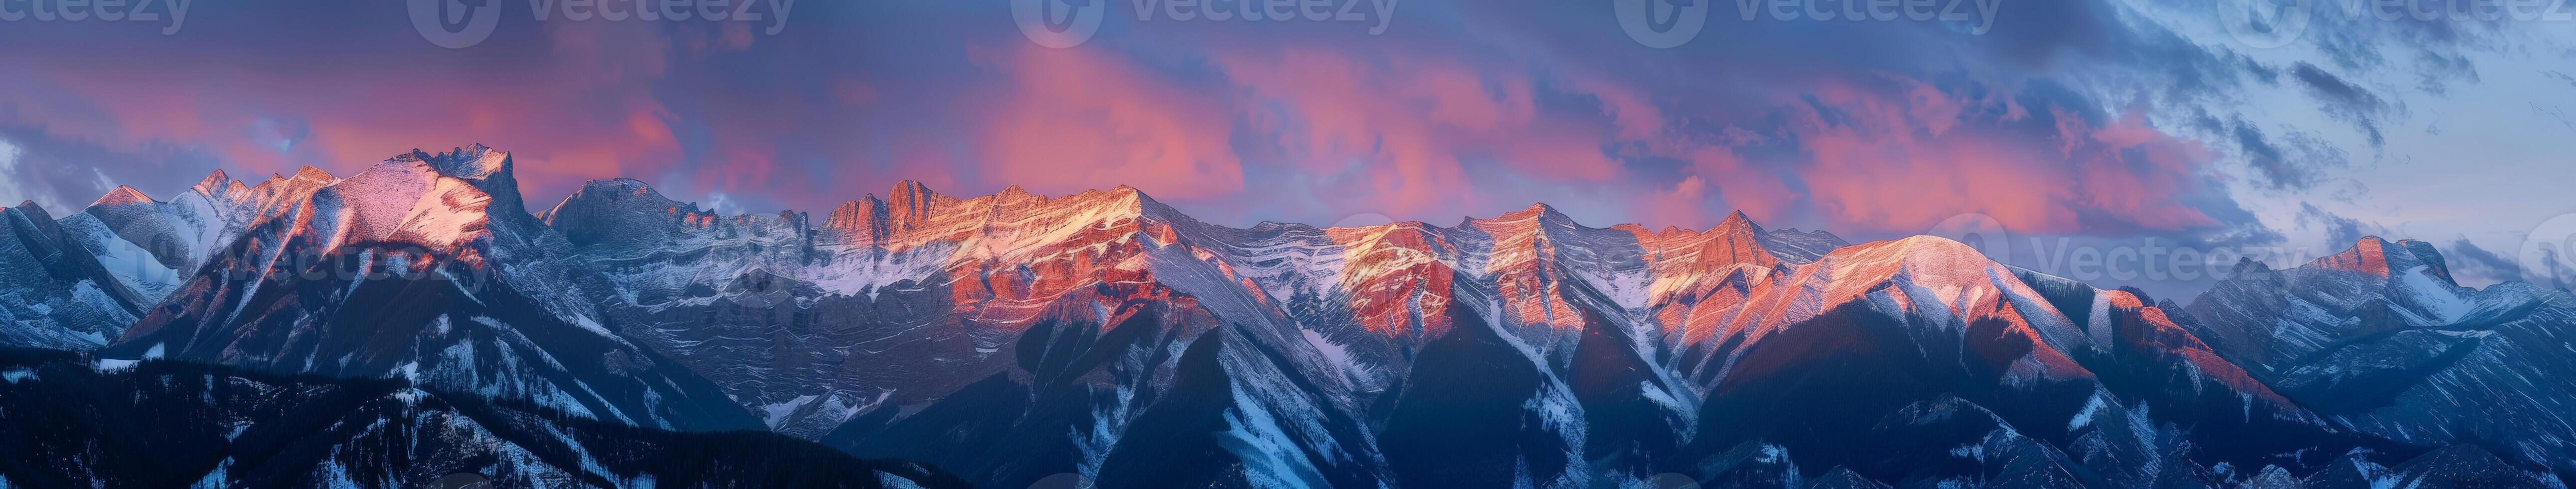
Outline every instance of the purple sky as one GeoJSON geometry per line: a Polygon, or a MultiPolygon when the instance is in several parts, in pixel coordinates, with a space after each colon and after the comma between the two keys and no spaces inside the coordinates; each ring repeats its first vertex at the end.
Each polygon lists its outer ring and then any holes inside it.
{"type": "Polygon", "coordinates": [[[1724,1],[1676,11],[1661,0],[1331,0],[1319,20],[1246,20],[1233,0],[1178,10],[1167,0],[1096,0],[1099,28],[1089,36],[1025,33],[1009,0],[813,1],[733,5],[761,20],[571,20],[559,0],[477,0],[496,15],[489,38],[470,42],[420,29],[404,1],[190,2],[183,21],[161,0],[144,8],[158,20],[64,20],[51,0],[0,0],[0,119],[0,201],[32,200],[63,213],[123,184],[166,198],[219,167],[248,180],[307,164],[345,175],[398,152],[484,143],[516,153],[533,203],[554,202],[589,178],[632,177],[725,212],[819,211],[911,178],[948,194],[978,195],[1016,184],[1045,195],[1131,184],[1204,220],[1238,226],[1269,220],[1324,225],[1489,216],[1547,201],[1587,224],[1707,227],[1740,208],[1767,226],[1832,230],[1856,241],[1999,226],[2013,234],[2011,263],[2107,285],[2131,284],[2182,301],[2208,280],[2081,265],[2082,253],[2179,247],[2293,259],[2335,252],[2364,234],[2433,241],[2471,285],[2522,277],[2527,238],[2576,235],[2576,220],[2543,224],[2575,210],[2576,154],[2560,149],[2576,131],[2576,24],[2561,13],[2482,15],[2468,0],[2401,3],[2445,12],[2430,20],[2327,0],[2303,17],[2244,16],[2253,0],[1960,0],[1953,19],[1814,19],[1879,5],[1868,0],[1724,1]],[[1706,19],[1697,32],[1628,29],[1619,10],[1633,5],[1654,20],[1706,19]]]}

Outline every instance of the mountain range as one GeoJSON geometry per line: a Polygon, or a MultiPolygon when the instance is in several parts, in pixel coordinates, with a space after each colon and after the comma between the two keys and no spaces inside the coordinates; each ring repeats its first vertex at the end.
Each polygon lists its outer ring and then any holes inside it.
{"type": "Polygon", "coordinates": [[[218,173],[167,201],[124,187],[66,216],[26,203],[0,212],[0,444],[0,487],[420,487],[452,474],[479,474],[503,486],[1300,488],[2035,487],[2565,487],[2576,478],[2576,295],[2513,282],[2475,290],[2455,284],[2442,255],[2425,243],[2364,238],[2348,251],[2288,270],[2242,261],[2227,280],[2184,305],[1999,264],[1966,245],[1933,236],[1852,244],[1830,233],[1766,229],[1739,212],[1709,230],[1588,227],[1545,205],[1445,226],[1414,222],[1331,228],[1270,222],[1242,229],[1201,222],[1130,187],[1049,198],[1018,189],[967,199],[908,182],[816,214],[723,215],[666,197],[638,180],[599,180],[542,209],[523,200],[509,154],[478,145],[435,154],[414,150],[344,178],[311,168],[252,184],[218,173]]]}

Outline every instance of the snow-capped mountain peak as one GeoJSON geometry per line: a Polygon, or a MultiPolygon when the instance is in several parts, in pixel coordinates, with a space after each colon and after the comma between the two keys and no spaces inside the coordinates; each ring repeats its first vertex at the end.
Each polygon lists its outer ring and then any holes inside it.
{"type": "Polygon", "coordinates": [[[465,180],[482,180],[498,176],[506,178],[511,171],[512,160],[509,153],[496,150],[478,143],[437,154],[432,154],[416,149],[410,153],[395,157],[394,161],[426,161],[441,174],[465,180]]]}
{"type": "Polygon", "coordinates": [[[114,206],[158,203],[153,198],[129,186],[120,185],[94,202],[91,206],[114,206]]]}
{"type": "Polygon", "coordinates": [[[2344,252],[2318,259],[2314,263],[2318,268],[2367,274],[2385,278],[2392,275],[2391,267],[2388,261],[2388,249],[2389,243],[2377,237],[2366,237],[2344,252]]]}
{"type": "Polygon", "coordinates": [[[1771,250],[1763,238],[1764,230],[1740,211],[1733,213],[1718,225],[1700,234],[1702,241],[1697,247],[1702,266],[1722,268],[1738,265],[1748,265],[1767,268],[1780,264],[1782,260],[1771,250]]]}
{"type": "Polygon", "coordinates": [[[304,182],[325,182],[337,180],[335,176],[319,168],[309,165],[303,165],[291,176],[281,176],[272,174],[271,180],[288,180],[304,182]]]}
{"type": "Polygon", "coordinates": [[[305,200],[314,192],[337,182],[338,178],[327,172],[309,165],[302,167],[291,176],[273,174],[265,180],[255,185],[235,191],[227,191],[230,210],[225,218],[231,227],[246,229],[256,223],[265,221],[291,209],[305,200]]]}
{"type": "Polygon", "coordinates": [[[237,181],[231,179],[225,171],[219,169],[213,171],[199,182],[191,187],[192,191],[209,196],[220,196],[227,192],[237,181]]]}
{"type": "Polygon", "coordinates": [[[433,171],[429,165],[416,160],[398,160],[386,162],[323,190],[313,200],[318,219],[338,219],[339,243],[397,242],[432,246],[446,252],[462,251],[465,244],[484,235],[491,219],[486,212],[493,200],[492,196],[461,180],[433,171]]]}
{"type": "Polygon", "coordinates": [[[1496,236],[1515,235],[1567,230],[1579,226],[1571,217],[1545,203],[1535,203],[1521,210],[1505,213],[1492,218],[1465,217],[1457,227],[1479,229],[1496,236]]]}
{"type": "Polygon", "coordinates": [[[520,225],[538,226],[525,204],[513,171],[514,161],[511,154],[478,143],[446,152],[431,154],[415,149],[411,153],[395,157],[391,161],[417,160],[425,163],[439,175],[459,179],[481,191],[494,201],[491,207],[494,218],[520,225]]]}
{"type": "Polygon", "coordinates": [[[872,193],[858,200],[847,202],[835,208],[829,215],[821,231],[838,243],[845,245],[866,245],[886,238],[889,232],[890,219],[888,204],[872,193]]]}
{"type": "Polygon", "coordinates": [[[508,154],[478,146],[434,155],[417,151],[383,161],[343,180],[309,171],[263,184],[268,199],[291,199],[305,185],[320,184],[298,200],[241,228],[236,251],[208,265],[233,272],[196,274],[124,337],[99,352],[120,361],[163,357],[217,363],[256,370],[364,378],[399,377],[444,391],[520,399],[587,417],[657,428],[742,428],[753,424],[719,392],[609,330],[597,308],[606,287],[594,271],[572,259],[562,238],[515,206],[517,191],[508,154]]]}
{"type": "Polygon", "coordinates": [[[1709,232],[1719,232],[1723,230],[1740,230],[1756,236],[1765,232],[1758,224],[1754,223],[1746,213],[1740,210],[1736,210],[1731,213],[1709,232]]]}
{"type": "Polygon", "coordinates": [[[935,209],[952,205],[956,199],[934,193],[925,185],[917,181],[903,180],[894,185],[887,195],[890,223],[894,230],[910,230],[929,220],[935,209]]]}
{"type": "Polygon", "coordinates": [[[669,199],[643,182],[630,179],[618,178],[585,182],[583,187],[549,210],[542,213],[544,221],[562,232],[575,243],[614,242],[621,247],[666,244],[671,241],[670,231],[674,224],[684,223],[694,228],[714,225],[714,216],[700,212],[696,205],[669,199]],[[592,227],[568,226],[564,223],[583,220],[603,220],[617,224],[592,227]]]}

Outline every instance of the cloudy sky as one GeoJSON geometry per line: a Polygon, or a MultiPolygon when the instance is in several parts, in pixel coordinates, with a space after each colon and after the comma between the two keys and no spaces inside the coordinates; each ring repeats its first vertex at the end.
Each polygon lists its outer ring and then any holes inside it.
{"type": "Polygon", "coordinates": [[[643,19],[633,1],[473,0],[422,20],[412,10],[449,1],[235,0],[152,0],[124,20],[68,20],[51,0],[0,0],[0,169],[0,200],[75,209],[120,184],[166,198],[217,168],[248,179],[311,165],[344,176],[399,152],[485,143],[515,153],[532,202],[553,202],[589,179],[625,176],[725,212],[819,211],[911,178],[949,194],[982,195],[1016,184],[1047,195],[1129,184],[1209,222],[1377,223],[1390,219],[1450,223],[1547,202],[1587,224],[1708,227],[1739,208],[1771,228],[1827,229],[1857,241],[2000,228],[2010,232],[2011,262],[2106,285],[2135,284],[2183,301],[2207,280],[2072,269],[2065,249],[2178,248],[2315,257],[2370,234],[2435,242],[2467,284],[2522,278],[2527,238],[2574,235],[2575,182],[2576,26],[2567,7],[2461,0],[2309,0],[2307,10],[2274,8],[2270,0],[1930,0],[1918,13],[1886,0],[1331,0],[1289,4],[1152,0],[818,0],[694,6],[758,14],[759,20],[643,19]],[[1013,5],[1041,8],[1026,29],[1013,5]]]}

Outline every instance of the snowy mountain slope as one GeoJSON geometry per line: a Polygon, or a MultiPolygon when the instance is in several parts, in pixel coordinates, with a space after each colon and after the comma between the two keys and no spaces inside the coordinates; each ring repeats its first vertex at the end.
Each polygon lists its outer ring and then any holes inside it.
{"type": "Polygon", "coordinates": [[[1146,263],[1172,239],[1159,221],[1142,218],[1150,201],[1132,190],[1067,197],[1039,212],[1046,200],[1019,193],[958,200],[907,184],[896,189],[892,212],[844,213],[811,231],[801,215],[723,217],[663,197],[636,181],[596,181],[546,214],[549,221],[616,284],[620,299],[606,310],[629,334],[709,375],[745,404],[768,414],[771,427],[815,437],[863,411],[929,402],[1008,366],[1010,345],[1029,324],[1055,319],[1106,320],[1107,311],[1130,300],[1170,296],[1170,290],[1151,286],[1146,263]]]}
{"type": "MultiPolygon", "coordinates": [[[[1339,229],[1270,222],[1239,229],[1200,222],[1130,187],[1049,198],[1019,190],[957,198],[909,181],[814,216],[800,212],[722,216],[630,180],[599,180],[541,213],[526,212],[508,154],[480,147],[400,156],[345,179],[310,170],[252,186],[217,175],[164,203],[126,188],[60,223],[19,225],[0,270],[45,279],[0,288],[0,313],[76,299],[84,279],[133,319],[78,316],[110,369],[153,358],[319,378],[409,380],[431,391],[619,425],[690,430],[762,428],[867,456],[922,461],[984,486],[1020,487],[1070,474],[1112,487],[1652,487],[1679,477],[1706,486],[2221,486],[2319,481],[2529,480],[2566,473],[2566,422],[2570,296],[2517,284],[2459,289],[2429,245],[2376,242],[2297,270],[2250,269],[2187,307],[1997,264],[1967,246],[1931,236],[1851,245],[1828,233],[1766,230],[1739,212],[1709,230],[1587,227],[1545,205],[1444,227],[1415,222],[1339,229]]],[[[56,339],[83,337],[50,320],[30,329],[56,339]]],[[[536,422],[485,431],[564,429],[536,422]]]]}
{"type": "MultiPolygon", "coordinates": [[[[1873,244],[1827,256],[1791,257],[1769,252],[1770,234],[1739,215],[1709,232],[1585,228],[1543,206],[1447,228],[1408,222],[1367,228],[1323,229],[1277,224],[1235,230],[1191,221],[1127,189],[1050,199],[1016,193],[957,200],[905,183],[891,201],[872,197],[843,206],[821,225],[801,234],[802,215],[724,217],[664,198],[636,181],[596,182],[546,216],[615,276],[641,317],[620,324],[656,324],[657,347],[713,375],[781,430],[844,438],[898,406],[945,400],[949,391],[1015,397],[1004,355],[1022,351],[1026,321],[1098,321],[1106,305],[1158,295],[1196,299],[1218,317],[1266,326],[1251,330],[1304,330],[1316,360],[1290,359],[1292,365],[1345,377],[1373,417],[1395,416],[1418,368],[1451,362],[1419,359],[1423,346],[1454,335],[1452,309],[1463,296],[1496,312],[1487,329],[1506,334],[1530,372],[1567,393],[1550,411],[1590,430],[1553,431],[1562,445],[1554,483],[1647,475],[1637,459],[1669,458],[1692,427],[1713,421],[1696,407],[1708,389],[1721,388],[1729,359],[1835,308],[1858,304],[1876,315],[1909,318],[1891,342],[1967,348],[1990,388],[2011,391],[2049,383],[2072,383],[2031,393],[2054,407],[2030,418],[2072,417],[2101,389],[2116,390],[2157,408],[2194,413],[2227,412],[2268,430],[2318,430],[2314,419],[2224,361],[2132,295],[2083,287],[2081,300],[2044,293],[2026,282],[2044,280],[1985,260],[1964,246],[1929,238],[1873,244]],[[1107,279],[1165,286],[1142,296],[1099,287],[1107,279]],[[2096,365],[2119,372],[2119,379],[2097,378],[2096,365]],[[1998,332],[2010,341],[1973,339],[1998,332]],[[992,316],[997,305],[1020,312],[992,316]]],[[[1015,420],[974,422],[986,426],[1023,426],[1015,420]]],[[[1780,373],[1756,369],[1738,382],[1780,373]]]]}
{"type": "MultiPolygon", "coordinates": [[[[1814,256],[1771,248],[1815,249],[1831,235],[1764,231],[1739,214],[1707,232],[1583,227],[1543,206],[1451,227],[1409,223],[1329,230],[1282,223],[1235,229],[1197,223],[1128,189],[1050,199],[1013,192],[961,200],[910,184],[842,206],[820,225],[798,234],[802,215],[724,217],[660,197],[636,182],[604,182],[547,214],[550,222],[576,238],[586,229],[645,230],[585,244],[584,255],[601,258],[639,309],[670,336],[657,347],[693,365],[710,364],[737,399],[773,415],[771,426],[808,436],[838,420],[881,416],[891,406],[918,405],[1009,370],[996,356],[1018,348],[1012,340],[1031,321],[1095,319],[1123,293],[1098,293],[1102,277],[1166,284],[1171,297],[1235,298],[1205,303],[1218,317],[1303,331],[1324,363],[1308,367],[1338,371],[1368,406],[1399,405],[1425,346],[1453,334],[1451,309],[1460,299],[1493,306],[1492,327],[1528,348],[1527,361],[1551,378],[1616,379],[1586,392],[1618,392],[1627,400],[1567,402],[1562,411],[1638,434],[1636,417],[1665,417],[1663,430],[1690,431],[1719,419],[1694,406],[1730,386],[1804,370],[1760,362],[1738,374],[1748,354],[1849,335],[1785,334],[1838,312],[1899,320],[1879,338],[1892,348],[1959,351],[1942,356],[1963,379],[2051,407],[2019,408],[2050,444],[2078,443],[2066,422],[2102,391],[2164,419],[2207,418],[2189,437],[2209,459],[2258,460],[2294,449],[2254,442],[2360,444],[2218,354],[2210,344],[2137,297],[1996,265],[1964,246],[1929,237],[1869,244],[1814,256]],[[603,217],[595,194],[636,201],[603,217]],[[1588,414],[1623,405],[1656,405],[1615,415],[1588,414]]],[[[1670,453],[1600,436],[1573,445],[1625,444],[1629,453],[1670,453]]],[[[1594,464],[1618,464],[1599,449],[1594,464]]]]}
{"type": "Polygon", "coordinates": [[[288,210],[258,224],[99,355],[119,361],[169,359],[205,362],[262,371],[350,378],[409,378],[440,389],[522,400],[592,418],[651,427],[686,429],[724,429],[757,426],[743,411],[694,374],[606,330],[590,305],[601,286],[582,280],[586,270],[549,251],[550,231],[493,192],[517,192],[508,176],[508,155],[479,147],[438,155],[415,153],[387,161],[350,178],[324,186],[288,210]]]}
{"type": "MultiPolygon", "coordinates": [[[[1814,466],[1843,466],[1873,479],[1901,485],[1950,480],[1978,484],[2147,484],[2168,471],[2264,462],[2303,450],[2342,450],[2377,445],[2334,426],[2224,360],[2188,332],[2129,292],[2103,290],[1994,263],[1965,245],[1939,238],[1919,237],[1846,247],[1809,264],[1748,271],[1732,302],[1700,303],[1690,315],[1723,319],[1693,323],[1682,337],[1680,370],[1708,396],[1697,413],[1697,431],[1677,461],[1716,457],[1749,443],[1776,445],[1814,466]],[[1937,462],[1853,445],[1844,440],[1887,439],[1866,429],[1907,406],[1943,399],[1981,405],[2027,444],[1993,448],[2037,454],[2015,461],[2065,467],[2009,477],[1999,467],[1925,475],[1910,472],[1937,462]],[[2136,421],[2105,432],[2111,411],[2134,413],[2136,421]],[[2160,462],[2147,453],[2184,458],[2190,462],[2160,462]]],[[[2305,473],[2317,462],[2281,462],[2305,473]]]]}
{"type": "Polygon", "coordinates": [[[2453,284],[2443,258],[2426,243],[2366,238],[2349,250],[2294,269],[2274,270],[2252,262],[2239,265],[2235,275],[2195,301],[2190,308],[2201,336],[2218,339],[2219,350],[2289,397],[2352,429],[2426,449],[2474,442],[2512,462],[2565,473],[2576,472],[2576,394],[2563,379],[2576,373],[2576,327],[2576,296],[2513,282],[2476,290],[2453,284]]]}
{"type": "Polygon", "coordinates": [[[118,187],[83,210],[56,220],[31,204],[6,211],[17,216],[11,235],[22,238],[6,253],[0,253],[0,269],[17,270],[16,288],[0,288],[0,324],[14,324],[11,344],[86,351],[116,339],[151,307],[164,299],[246,230],[253,216],[280,211],[286,201],[300,199],[337,179],[309,167],[293,178],[279,176],[251,188],[217,171],[169,202],[159,202],[131,187],[118,187]],[[44,269],[47,279],[25,274],[25,270],[44,269]]]}
{"type": "Polygon", "coordinates": [[[1938,238],[1917,237],[1848,247],[1808,264],[1781,273],[1782,277],[1753,284],[1742,302],[1709,304],[1701,308],[1719,307],[1727,322],[1691,323],[1682,340],[1693,349],[1715,355],[1695,369],[1701,379],[1721,379],[1734,373],[1754,345],[1834,309],[1851,306],[1896,318],[1920,319],[1918,327],[1905,332],[1925,340],[1974,347],[1971,328],[1993,327],[2026,353],[1986,358],[2017,382],[2040,379],[2072,379],[2092,376],[2065,353],[2084,346],[2086,335],[2008,270],[1962,244],[1938,238]]]}
{"type": "Polygon", "coordinates": [[[1388,460],[1403,487],[1580,487],[1591,477],[1584,468],[1585,437],[1579,405],[1567,386],[1534,357],[1531,349],[1485,319],[1468,304],[1456,304],[1448,311],[1458,328],[1424,348],[1414,374],[1392,406],[1382,437],[1388,460]]]}
{"type": "Polygon", "coordinates": [[[121,187],[81,212],[63,219],[62,225],[83,240],[96,258],[129,287],[145,294],[145,302],[156,303],[211,258],[223,233],[229,229],[223,214],[226,204],[192,190],[169,202],[158,202],[130,187],[121,187]]]}
{"type": "Polygon", "coordinates": [[[1010,366],[913,413],[873,412],[836,429],[824,441],[864,456],[920,460],[966,474],[969,479],[997,487],[1021,487],[1056,474],[1075,473],[1108,487],[1199,485],[1269,487],[1371,487],[1386,475],[1358,403],[1330,375],[1298,360],[1305,341],[1237,324],[1223,324],[1186,298],[1131,301],[1105,322],[1072,320],[1040,322],[1010,348],[1010,366]]]}
{"type": "MultiPolygon", "coordinates": [[[[684,362],[695,362],[753,409],[778,412],[771,426],[809,434],[885,402],[918,403],[993,371],[991,359],[1025,323],[1054,319],[1100,320],[1096,311],[1123,298],[1094,296],[1086,287],[1146,279],[1197,298],[1229,320],[1309,331],[1319,351],[1335,351],[1336,370],[1367,392],[1382,392],[1410,365],[1408,352],[1446,332],[1444,311],[1459,276],[1478,293],[1506,297],[1502,323],[1560,364],[1568,360],[1585,326],[1577,301],[1587,301],[1637,338],[1660,336],[1626,312],[1645,304],[1651,270],[1638,258],[1646,252],[1628,232],[1582,227],[1544,206],[1449,228],[1403,223],[1376,228],[1320,229],[1288,224],[1234,230],[1197,222],[1129,188],[1049,199],[1012,191],[969,199],[948,197],[907,182],[890,191],[892,199],[868,197],[842,206],[815,228],[802,213],[722,217],[661,196],[638,181],[595,181],[544,216],[613,279],[625,301],[610,311],[630,326],[629,331],[684,362]],[[867,363],[967,372],[858,382],[832,370],[861,358],[867,363]],[[881,345],[927,343],[930,349],[887,350],[881,345]]],[[[1649,339],[1627,347],[1653,348],[1649,339]]]]}
{"type": "Polygon", "coordinates": [[[53,349],[86,351],[102,345],[125,331],[149,304],[150,290],[139,290],[100,261],[77,226],[66,226],[54,220],[48,211],[30,202],[0,210],[0,347],[53,349]]]}

